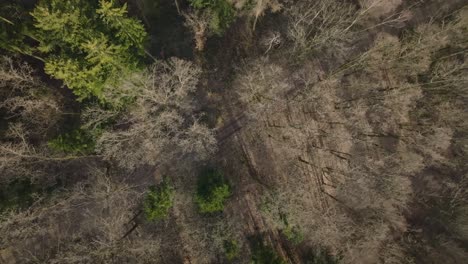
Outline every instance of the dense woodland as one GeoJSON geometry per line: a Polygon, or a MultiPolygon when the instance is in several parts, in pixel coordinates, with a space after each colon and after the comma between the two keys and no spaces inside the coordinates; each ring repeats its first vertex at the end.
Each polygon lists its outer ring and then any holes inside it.
{"type": "Polygon", "coordinates": [[[0,13],[0,263],[133,263],[368,264],[467,263],[468,250],[468,1],[464,0],[1,0],[0,13]]]}

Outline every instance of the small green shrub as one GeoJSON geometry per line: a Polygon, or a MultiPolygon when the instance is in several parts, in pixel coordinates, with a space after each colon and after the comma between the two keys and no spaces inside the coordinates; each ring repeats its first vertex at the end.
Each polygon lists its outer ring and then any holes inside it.
{"type": "Polygon", "coordinates": [[[231,261],[239,255],[239,248],[238,244],[236,240],[230,239],[231,240],[226,240],[223,242],[223,246],[226,258],[231,261]]]}
{"type": "Polygon", "coordinates": [[[304,239],[304,235],[301,230],[297,227],[294,226],[294,227],[288,225],[287,227],[282,230],[282,232],[290,242],[296,245],[300,244],[304,239]]]}
{"type": "Polygon", "coordinates": [[[67,153],[78,154],[82,154],[93,153],[95,146],[95,141],[93,136],[89,133],[85,131],[80,129],[76,129],[69,133],[64,134],[60,135],[56,138],[49,141],[48,146],[52,149],[57,151],[61,151],[67,153]]]}
{"type": "Polygon", "coordinates": [[[192,6],[197,9],[204,10],[209,13],[211,18],[210,23],[210,29],[216,34],[220,35],[228,28],[230,24],[234,21],[236,12],[232,4],[225,0],[190,0],[192,6]]]}
{"type": "Polygon", "coordinates": [[[288,214],[284,213],[285,212],[280,212],[280,218],[281,224],[285,227],[281,229],[282,232],[289,241],[295,245],[299,244],[304,240],[304,236],[301,230],[298,226],[294,225],[291,224],[288,220],[288,214]]]}
{"type": "Polygon", "coordinates": [[[165,179],[159,186],[152,186],[149,191],[144,201],[144,212],[146,216],[147,220],[151,221],[164,219],[168,216],[170,208],[173,206],[173,189],[165,179]]]}
{"type": "Polygon", "coordinates": [[[195,199],[201,213],[211,213],[216,212],[223,211],[224,207],[225,200],[231,195],[231,190],[223,175],[220,171],[212,169],[205,169],[198,178],[196,199],[195,199]]]}

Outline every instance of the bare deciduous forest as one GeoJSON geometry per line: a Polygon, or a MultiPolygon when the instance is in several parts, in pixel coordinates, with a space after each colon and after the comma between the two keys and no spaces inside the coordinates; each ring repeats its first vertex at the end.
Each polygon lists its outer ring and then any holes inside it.
{"type": "Polygon", "coordinates": [[[186,264],[231,263],[268,264],[424,264],[466,263],[468,248],[468,3],[464,0],[2,0],[0,10],[0,263],[177,263],[186,264]]]}

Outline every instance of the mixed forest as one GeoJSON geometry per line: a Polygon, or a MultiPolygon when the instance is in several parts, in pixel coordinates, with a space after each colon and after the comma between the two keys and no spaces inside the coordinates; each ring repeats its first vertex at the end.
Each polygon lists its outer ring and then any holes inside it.
{"type": "Polygon", "coordinates": [[[0,263],[98,264],[105,263],[216,264],[220,263],[275,264],[463,264],[468,258],[468,1],[462,0],[0,0],[0,263]]]}

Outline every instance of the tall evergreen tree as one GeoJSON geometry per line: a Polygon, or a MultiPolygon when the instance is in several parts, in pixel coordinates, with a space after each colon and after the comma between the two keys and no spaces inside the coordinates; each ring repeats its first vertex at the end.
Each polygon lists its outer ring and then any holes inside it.
{"type": "Polygon", "coordinates": [[[126,5],[118,6],[114,0],[41,0],[31,14],[34,19],[34,25],[36,29],[36,37],[39,42],[38,51],[44,56],[46,72],[54,77],[63,81],[77,95],[80,100],[94,96],[105,102],[103,90],[113,86],[129,73],[134,71],[138,68],[139,60],[143,54],[143,45],[146,38],[146,33],[144,27],[138,20],[128,17],[126,5]]]}
{"type": "Polygon", "coordinates": [[[21,6],[12,0],[3,0],[0,5],[0,49],[3,49],[13,53],[20,53],[29,55],[33,55],[33,50],[31,46],[27,45],[25,39],[31,36],[29,31],[28,33],[28,25],[30,24],[31,20],[28,14],[28,10],[22,6],[21,6]]]}

